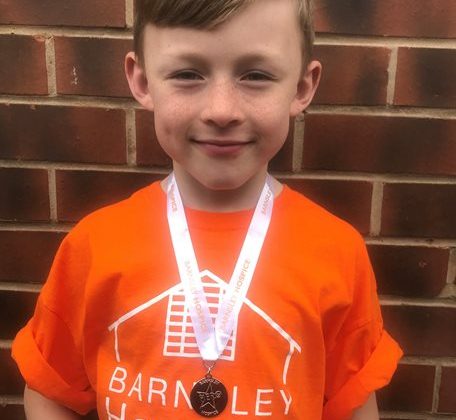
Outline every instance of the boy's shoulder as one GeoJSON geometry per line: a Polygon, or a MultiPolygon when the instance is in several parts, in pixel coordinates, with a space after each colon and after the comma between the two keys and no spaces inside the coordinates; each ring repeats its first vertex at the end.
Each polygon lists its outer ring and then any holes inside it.
{"type": "Polygon", "coordinates": [[[91,234],[104,233],[129,230],[138,229],[146,221],[153,221],[166,203],[166,197],[160,186],[160,181],[156,181],[149,185],[138,190],[125,199],[100,208],[90,213],[81,219],[71,231],[72,235],[80,233],[91,234]]]}
{"type": "Polygon", "coordinates": [[[279,213],[280,223],[284,224],[283,229],[287,228],[291,232],[293,236],[302,236],[303,239],[311,239],[319,242],[332,243],[339,246],[357,247],[365,242],[358,230],[345,220],[337,216],[302,193],[295,190],[289,186],[284,186],[284,199],[280,204],[279,213]]]}

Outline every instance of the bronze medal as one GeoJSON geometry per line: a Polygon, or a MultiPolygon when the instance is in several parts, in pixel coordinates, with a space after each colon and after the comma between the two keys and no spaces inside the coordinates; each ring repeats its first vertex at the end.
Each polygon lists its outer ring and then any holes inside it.
{"type": "Polygon", "coordinates": [[[213,376],[209,373],[195,384],[191,390],[190,397],[191,404],[196,413],[204,417],[214,417],[220,414],[226,407],[228,400],[228,394],[224,385],[218,380],[212,377],[213,376]]]}

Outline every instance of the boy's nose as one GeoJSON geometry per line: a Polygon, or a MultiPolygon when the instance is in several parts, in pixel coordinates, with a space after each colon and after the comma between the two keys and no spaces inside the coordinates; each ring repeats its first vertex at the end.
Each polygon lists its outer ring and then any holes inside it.
{"type": "Polygon", "coordinates": [[[227,81],[221,81],[210,86],[207,92],[207,96],[205,102],[201,115],[204,122],[222,127],[239,124],[243,119],[236,88],[233,84],[227,81]]]}

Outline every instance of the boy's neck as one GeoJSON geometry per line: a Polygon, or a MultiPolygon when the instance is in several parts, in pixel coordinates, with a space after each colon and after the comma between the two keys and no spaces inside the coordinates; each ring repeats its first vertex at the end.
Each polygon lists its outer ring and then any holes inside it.
{"type": "MultiPolygon", "coordinates": [[[[214,212],[232,212],[251,209],[255,209],[267,175],[267,171],[257,174],[241,186],[233,190],[211,190],[207,188],[192,177],[186,176],[182,176],[178,168],[174,167],[174,172],[182,199],[185,206],[193,209],[214,212]]],[[[275,197],[282,191],[283,185],[271,176],[271,188],[275,197]]],[[[166,192],[167,188],[168,176],[161,184],[163,190],[166,192]]]]}

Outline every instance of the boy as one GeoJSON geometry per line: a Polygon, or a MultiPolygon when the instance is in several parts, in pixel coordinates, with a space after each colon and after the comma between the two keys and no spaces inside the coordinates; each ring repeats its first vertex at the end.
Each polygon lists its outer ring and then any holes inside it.
{"type": "Polygon", "coordinates": [[[25,407],[29,419],[72,419],[97,407],[101,419],[229,418],[270,416],[275,419],[378,419],[374,391],[388,382],[402,351],[383,329],[374,280],[363,240],[351,227],[268,175],[267,164],[285,142],[290,120],[308,107],[319,81],[321,64],[310,59],[312,34],[307,0],[159,0],[138,2],[135,35],[136,53],[127,54],[125,68],[131,91],[141,105],[153,112],[158,141],[173,160],[173,173],[160,184],[155,183],[122,202],[96,212],[82,220],[62,243],[32,319],[14,341],[13,354],[26,380],[25,407]]]}

